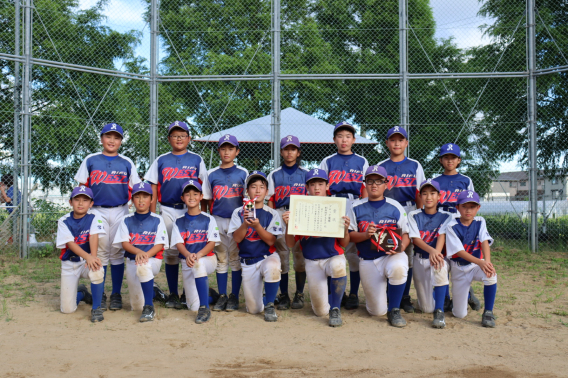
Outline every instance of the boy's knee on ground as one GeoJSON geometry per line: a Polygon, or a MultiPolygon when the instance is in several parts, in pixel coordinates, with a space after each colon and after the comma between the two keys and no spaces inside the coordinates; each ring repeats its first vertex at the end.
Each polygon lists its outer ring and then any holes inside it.
{"type": "Polygon", "coordinates": [[[402,264],[397,264],[391,269],[390,270],[388,276],[390,283],[394,285],[399,285],[406,282],[407,277],[408,273],[408,268],[402,264]]]}
{"type": "Polygon", "coordinates": [[[142,265],[138,265],[136,268],[136,275],[141,283],[144,283],[149,281],[153,279],[154,275],[150,263],[147,263],[142,265]]]}
{"type": "Polygon", "coordinates": [[[94,271],[89,271],[88,275],[90,280],[92,284],[98,284],[103,283],[104,279],[104,269],[102,268],[98,269],[100,270],[94,271]]]}
{"type": "Polygon", "coordinates": [[[341,278],[346,276],[346,264],[344,259],[338,259],[332,258],[330,262],[331,271],[332,273],[331,277],[334,278],[341,278]]]}

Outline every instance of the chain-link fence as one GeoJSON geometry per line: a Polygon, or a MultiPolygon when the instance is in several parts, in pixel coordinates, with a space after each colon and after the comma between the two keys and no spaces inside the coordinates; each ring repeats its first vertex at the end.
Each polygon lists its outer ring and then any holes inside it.
{"type": "Polygon", "coordinates": [[[279,136],[297,133],[303,143],[302,164],[313,166],[335,151],[332,136],[333,124],[346,119],[359,129],[354,151],[366,157],[372,165],[389,157],[384,141],[387,129],[398,124],[409,130],[408,156],[421,162],[428,178],[443,173],[437,154],[442,143],[456,142],[464,152],[460,171],[472,178],[476,190],[485,198],[481,210],[499,245],[537,249],[565,250],[568,239],[568,160],[568,128],[565,124],[568,106],[568,3],[564,0],[487,0],[460,2],[449,0],[284,0],[202,1],[195,3],[173,0],[0,0],[0,118],[3,138],[0,152],[4,209],[0,209],[0,244],[27,256],[29,248],[53,242],[57,219],[68,210],[68,193],[75,184],[73,178],[84,156],[100,150],[99,131],[104,124],[115,121],[126,130],[120,152],[134,160],[142,177],[154,158],[169,151],[167,125],[177,119],[191,124],[191,150],[200,154],[209,168],[220,164],[215,143],[224,132],[243,136],[239,165],[268,172],[279,164],[279,136]]]}

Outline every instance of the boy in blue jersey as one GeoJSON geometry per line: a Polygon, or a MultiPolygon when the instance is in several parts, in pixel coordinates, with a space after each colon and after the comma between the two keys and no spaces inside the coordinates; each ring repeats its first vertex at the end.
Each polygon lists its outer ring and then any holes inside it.
{"type": "MultiPolygon", "coordinates": [[[[319,167],[327,173],[329,178],[329,192],[331,196],[348,198],[347,209],[357,199],[367,197],[367,192],[363,180],[363,175],[369,166],[366,158],[352,152],[352,147],[356,140],[356,130],[352,125],[346,122],[342,122],[335,125],[334,132],[334,141],[338,152],[323,159],[319,167]]],[[[350,242],[345,250],[345,255],[349,264],[350,278],[350,293],[345,302],[345,309],[357,309],[359,305],[358,291],[360,283],[359,266],[359,260],[354,242],[350,242]]]]}
{"type": "Polygon", "coordinates": [[[233,311],[238,309],[238,297],[242,280],[241,269],[236,242],[227,233],[233,211],[243,205],[244,185],[249,170],[233,163],[240,151],[238,141],[235,136],[227,134],[221,137],[218,142],[218,150],[221,161],[221,165],[208,171],[210,190],[212,198],[209,202],[209,211],[216,221],[221,241],[215,248],[217,259],[217,267],[216,271],[217,283],[220,296],[212,311],[233,311]],[[232,293],[227,297],[228,269],[230,265],[232,276],[232,293]]]}
{"type": "Polygon", "coordinates": [[[446,291],[449,284],[448,275],[449,269],[444,250],[446,227],[453,219],[451,214],[439,211],[437,207],[440,196],[440,188],[438,183],[432,179],[428,179],[420,184],[419,193],[425,208],[414,210],[408,214],[409,236],[414,245],[414,282],[417,294],[418,305],[424,313],[433,313],[433,320],[432,327],[437,328],[445,328],[444,304],[446,291]]]}
{"type": "Polygon", "coordinates": [[[282,234],[281,218],[277,212],[263,204],[268,190],[268,182],[265,174],[254,170],[246,179],[247,194],[254,202],[254,208],[250,211],[243,208],[234,210],[229,228],[229,232],[238,244],[240,260],[242,268],[243,288],[246,308],[249,313],[254,314],[264,311],[264,319],[268,322],[274,322],[278,320],[274,304],[280,281],[281,263],[274,244],[278,235],[282,234]],[[264,283],[266,307],[263,300],[263,279],[264,283]]]}
{"type": "Polygon", "coordinates": [[[367,189],[368,197],[354,202],[350,212],[351,225],[350,240],[356,244],[360,260],[359,265],[362,283],[366,299],[366,308],[371,315],[381,316],[386,313],[390,324],[395,327],[406,327],[406,321],[401,316],[399,307],[402,299],[407,277],[408,267],[408,257],[402,252],[396,252],[397,248],[390,250],[385,250],[379,245],[373,248],[372,236],[378,231],[382,233],[388,233],[396,247],[400,242],[400,247],[404,251],[409,244],[407,216],[402,206],[396,201],[384,196],[388,175],[384,167],[376,165],[368,168],[365,174],[365,184],[367,189]],[[394,233],[398,228],[402,231],[400,236],[394,233]]]}
{"type": "Polygon", "coordinates": [[[201,184],[196,180],[189,180],[184,185],[181,198],[187,207],[187,212],[176,220],[172,228],[171,245],[175,247],[179,253],[179,257],[182,261],[182,269],[183,283],[187,298],[187,308],[197,312],[195,323],[200,324],[207,322],[211,316],[210,304],[214,304],[218,298],[218,294],[214,290],[209,288],[208,275],[214,272],[217,265],[217,258],[214,252],[215,246],[219,244],[221,240],[215,218],[200,210],[200,204],[203,199],[203,190],[201,184]]]}
{"type": "MultiPolygon", "coordinates": [[[[349,217],[343,216],[345,231],[344,238],[315,237],[307,236],[289,235],[287,226],[285,237],[289,247],[299,244],[305,260],[306,273],[310,283],[308,287],[313,311],[318,316],[324,316],[329,314],[329,326],[338,327],[342,325],[340,309],[341,301],[347,281],[346,272],[346,260],[344,254],[344,248],[349,244],[349,217]],[[330,291],[328,296],[328,286],[330,291]]],[[[306,176],[307,191],[310,196],[326,196],[329,188],[327,174],[322,170],[317,168],[308,172],[306,176]]],[[[283,216],[284,224],[288,225],[290,212],[286,211],[283,216]]]]}
{"type": "MultiPolygon", "coordinates": [[[[171,152],[161,155],[153,162],[145,176],[148,181],[152,184],[153,200],[151,211],[156,212],[157,203],[160,202],[160,211],[166,225],[168,234],[171,235],[172,226],[176,219],[185,214],[187,206],[180,200],[183,186],[189,179],[198,181],[204,186],[203,196],[205,200],[211,199],[210,186],[208,182],[207,170],[203,159],[198,155],[186,149],[191,140],[188,125],[182,121],[175,121],[168,126],[168,141],[172,148],[171,152]]],[[[166,276],[170,294],[166,302],[166,307],[180,309],[187,308],[184,295],[180,299],[178,291],[179,263],[178,253],[172,244],[170,249],[165,250],[164,255],[166,276]]],[[[206,204],[202,204],[205,209],[206,204]]]]}
{"type": "Polygon", "coordinates": [[[461,319],[467,315],[468,295],[472,281],[481,281],[484,285],[484,293],[485,307],[482,318],[482,326],[495,328],[495,321],[493,310],[497,287],[497,276],[495,268],[491,262],[490,245],[494,242],[487,230],[484,218],[476,215],[480,208],[480,200],[478,194],[473,191],[463,191],[458,195],[457,206],[460,216],[451,224],[447,228],[446,248],[448,257],[450,257],[453,306],[453,315],[461,319]]]}
{"type": "Polygon", "coordinates": [[[125,249],[126,265],[126,273],[129,290],[131,307],[133,311],[142,311],[140,322],[154,321],[155,311],[153,301],[154,297],[163,298],[165,297],[154,281],[155,276],[159,273],[162,263],[164,249],[168,248],[169,240],[164,221],[160,216],[149,211],[152,201],[152,190],[150,184],[142,182],[134,186],[132,194],[132,201],[136,209],[134,213],[127,215],[122,219],[113,244],[125,249]]]}
{"type": "Polygon", "coordinates": [[[91,322],[99,322],[104,319],[101,303],[104,288],[103,287],[104,272],[101,260],[97,257],[99,236],[105,234],[105,230],[103,226],[103,220],[96,214],[88,213],[93,205],[93,193],[90,188],[82,186],[74,188],[69,201],[73,211],[60,218],[58,224],[56,243],[56,247],[61,249],[61,303],[60,308],[62,313],[71,313],[75,312],[80,301],[84,301],[88,304],[92,304],[91,317],[91,322]],[[80,278],[90,278],[92,295],[88,291],[85,285],[78,285],[80,278]]]}
{"type": "MultiPolygon", "coordinates": [[[[123,139],[123,129],[116,122],[104,126],[101,132],[101,141],[103,148],[102,152],[91,154],[84,159],[75,177],[79,184],[90,187],[93,193],[94,205],[90,211],[101,217],[106,233],[100,237],[98,255],[103,265],[106,279],[107,264],[111,264],[112,289],[109,306],[109,310],[118,310],[122,309],[121,289],[124,276],[124,251],[120,248],[112,245],[121,219],[128,214],[128,201],[130,200],[132,187],[140,181],[135,165],[130,159],[118,153],[123,139]]],[[[106,296],[103,292],[101,309],[106,310],[106,296]]]]}
{"type": "MultiPolygon", "coordinates": [[[[268,206],[276,210],[282,218],[285,212],[289,210],[290,198],[291,195],[306,195],[306,176],[307,170],[299,166],[299,162],[301,151],[300,141],[296,136],[288,135],[281,139],[281,155],[283,159],[283,165],[277,168],[268,175],[268,206]]],[[[304,299],[303,295],[306,279],[306,273],[304,260],[301,249],[297,243],[289,248],[286,242],[284,235],[280,235],[277,239],[275,246],[280,258],[282,265],[281,269],[280,294],[276,299],[276,305],[278,310],[286,310],[291,307],[294,309],[301,309],[304,305],[304,299]],[[296,291],[292,304],[288,292],[288,277],[290,265],[290,248],[292,249],[296,284],[296,291]]]]}
{"type": "MultiPolygon", "coordinates": [[[[425,180],[424,170],[418,161],[405,157],[405,150],[408,146],[408,136],[406,130],[402,127],[396,126],[388,130],[386,140],[386,144],[390,152],[390,158],[380,162],[378,164],[386,169],[388,176],[388,181],[384,192],[384,196],[395,200],[402,205],[407,214],[414,210],[422,208],[422,203],[417,188],[419,183],[425,180]]],[[[408,256],[409,264],[408,276],[401,307],[405,312],[410,313],[415,312],[411,301],[410,292],[413,269],[413,245],[409,244],[405,252],[408,256]]]]}

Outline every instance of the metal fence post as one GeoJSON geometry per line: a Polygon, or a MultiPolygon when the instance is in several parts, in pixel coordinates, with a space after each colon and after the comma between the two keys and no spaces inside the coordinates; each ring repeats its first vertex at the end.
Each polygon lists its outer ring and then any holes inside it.
{"type": "Polygon", "coordinates": [[[272,145],[272,158],[274,162],[274,169],[280,165],[280,151],[279,147],[280,137],[281,115],[281,101],[280,97],[281,93],[280,82],[280,6],[280,0],[273,0],[272,3],[272,110],[271,123],[272,145]]]}
{"type": "Polygon", "coordinates": [[[22,213],[21,258],[28,258],[29,208],[28,188],[29,178],[29,148],[31,128],[30,102],[31,100],[30,85],[32,66],[31,60],[32,48],[32,0],[25,0],[24,21],[24,54],[25,60],[23,70],[23,93],[22,97],[23,107],[23,141],[22,162],[23,170],[22,193],[22,213]]]}
{"type": "Polygon", "coordinates": [[[151,164],[156,159],[157,153],[157,136],[158,106],[158,86],[157,79],[158,41],[158,21],[157,0],[151,0],[151,20],[150,67],[150,115],[149,160],[151,164]]]}
{"type": "MultiPolygon", "coordinates": [[[[19,205],[17,192],[18,194],[19,160],[18,156],[19,140],[19,125],[21,108],[20,101],[20,63],[15,60],[14,75],[14,137],[13,144],[14,148],[13,155],[13,186],[15,195],[13,197],[12,202],[15,207],[19,205]]],[[[15,0],[15,34],[14,55],[21,55],[20,44],[20,0],[15,0]]],[[[12,211],[16,211],[16,215],[13,219],[12,232],[12,239],[14,243],[18,243],[18,223],[19,217],[17,211],[19,210],[16,208],[12,211]]]]}
{"type": "Polygon", "coordinates": [[[535,0],[527,0],[527,68],[529,73],[528,82],[527,105],[527,119],[529,128],[530,142],[529,146],[530,166],[530,198],[531,220],[531,251],[536,252],[538,248],[538,201],[537,190],[538,170],[537,166],[536,121],[537,102],[536,93],[536,78],[535,74],[536,64],[536,57],[535,12],[535,0]]]}
{"type": "MultiPolygon", "coordinates": [[[[407,132],[409,135],[409,114],[408,91],[408,36],[407,32],[408,28],[408,17],[406,0],[399,0],[399,68],[400,82],[399,86],[400,96],[400,124],[407,132]]],[[[407,157],[409,154],[409,149],[407,146],[405,153],[407,157]]]]}

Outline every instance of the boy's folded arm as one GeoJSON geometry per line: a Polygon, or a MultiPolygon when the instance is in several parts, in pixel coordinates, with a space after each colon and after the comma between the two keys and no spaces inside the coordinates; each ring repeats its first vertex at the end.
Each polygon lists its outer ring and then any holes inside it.
{"type": "Polygon", "coordinates": [[[262,241],[263,241],[270,246],[274,245],[276,240],[276,236],[269,232],[265,229],[261,227],[260,227],[256,230],[262,241]]]}
{"type": "Polygon", "coordinates": [[[177,249],[179,253],[180,253],[187,258],[188,257],[190,253],[186,248],[184,243],[177,243],[176,246],[177,249]]]}
{"type": "Polygon", "coordinates": [[[412,240],[413,244],[417,247],[430,254],[434,254],[438,251],[434,248],[428,245],[425,241],[420,238],[416,237],[415,236],[412,240]]]}
{"type": "Polygon", "coordinates": [[[215,241],[208,241],[205,247],[202,249],[197,253],[197,257],[200,258],[206,256],[213,251],[216,243],[215,241]]]}
{"type": "Polygon", "coordinates": [[[97,256],[98,247],[99,243],[99,235],[97,234],[90,234],[89,237],[89,243],[90,247],[91,255],[92,256],[96,258],[97,256]]]}
{"type": "Polygon", "coordinates": [[[77,243],[73,242],[69,242],[66,244],[68,249],[69,249],[78,256],[86,260],[91,256],[81,248],[77,243]]]}

